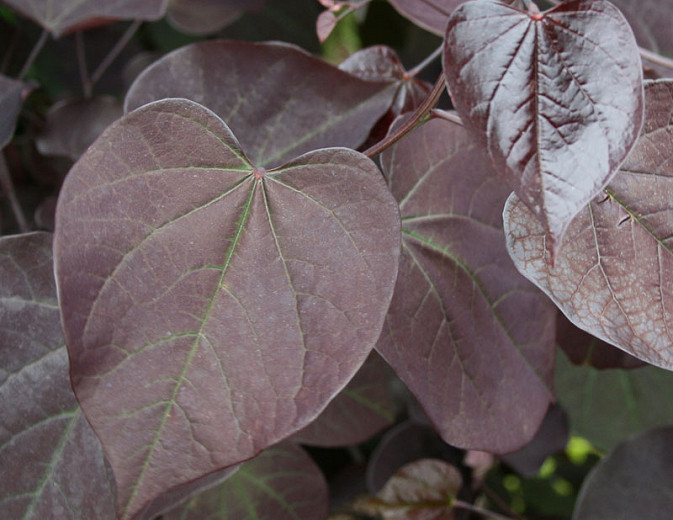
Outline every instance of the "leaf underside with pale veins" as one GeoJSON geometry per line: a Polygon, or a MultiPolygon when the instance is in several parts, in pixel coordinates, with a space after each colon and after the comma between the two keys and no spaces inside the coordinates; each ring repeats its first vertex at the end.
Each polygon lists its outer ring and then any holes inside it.
{"type": "Polygon", "coordinates": [[[155,20],[164,15],[167,0],[29,0],[4,0],[4,3],[15,9],[20,13],[30,18],[57,37],[78,27],[87,25],[102,19],[130,19],[155,20]]]}
{"type": "Polygon", "coordinates": [[[16,121],[22,106],[22,93],[25,85],[21,82],[0,74],[0,149],[10,142],[13,137],[16,121]]]}
{"type": "Polygon", "coordinates": [[[567,242],[552,266],[546,244],[544,231],[532,214],[514,195],[509,199],[505,211],[505,225],[508,249],[518,269],[543,290],[575,325],[649,363],[673,370],[673,170],[672,151],[673,81],[661,80],[646,84],[646,121],[641,135],[634,149],[604,193],[592,201],[573,221],[568,230],[567,242]]]}
{"type": "Polygon", "coordinates": [[[55,245],[56,270],[74,389],[85,413],[101,440],[116,475],[120,516],[127,519],[167,490],[242,461],[299,430],[315,418],[364,362],[379,334],[394,286],[400,243],[398,209],[374,163],[357,152],[337,147],[309,153],[271,172],[252,167],[229,128],[207,108],[182,98],[151,103],[129,114],[107,129],[70,171],[59,198],[55,245]]]}
{"type": "Polygon", "coordinates": [[[454,12],[448,25],[444,51],[444,71],[453,101],[462,118],[487,149],[494,166],[541,222],[550,238],[549,247],[553,254],[558,247],[569,222],[609,181],[634,144],[642,122],[642,74],[638,48],[628,23],[617,9],[606,1],[570,0],[538,16],[489,0],[480,0],[464,4],[454,12]]]}
{"type": "Polygon", "coordinates": [[[451,445],[503,453],[519,448],[532,438],[544,416],[550,400],[554,352],[554,329],[555,309],[539,291],[518,274],[506,253],[500,211],[510,190],[490,169],[462,127],[444,120],[434,119],[415,130],[383,155],[382,163],[393,194],[399,202],[402,216],[403,244],[398,280],[384,330],[377,349],[414,394],[445,441],[451,445]]]}
{"type": "Polygon", "coordinates": [[[444,35],[451,12],[467,0],[389,0],[389,3],[401,14],[412,21],[419,26],[431,32],[440,36],[444,35]]]}
{"type": "Polygon", "coordinates": [[[0,508],[3,518],[18,520],[41,520],[47,518],[75,520],[108,520],[114,516],[114,499],[109,472],[106,468],[100,443],[81,413],[69,383],[67,354],[64,344],[56,295],[51,251],[52,235],[45,232],[0,238],[0,468],[0,508]]]}
{"type": "Polygon", "coordinates": [[[125,103],[127,111],[162,98],[180,97],[193,100],[211,109],[223,119],[236,135],[252,162],[258,166],[275,167],[302,153],[328,146],[342,146],[356,149],[364,142],[373,126],[389,108],[395,95],[396,87],[389,82],[374,82],[364,81],[334,67],[292,45],[279,43],[250,43],[219,40],[193,44],[169,54],[145,70],[129,89],[125,103]]]}

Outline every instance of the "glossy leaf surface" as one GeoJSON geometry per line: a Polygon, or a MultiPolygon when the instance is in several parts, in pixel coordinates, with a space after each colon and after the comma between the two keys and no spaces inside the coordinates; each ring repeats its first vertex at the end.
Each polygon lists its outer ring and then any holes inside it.
{"type": "Polygon", "coordinates": [[[555,376],[555,388],[559,402],[567,411],[572,432],[585,438],[601,450],[609,450],[627,437],[653,427],[673,423],[673,407],[670,396],[673,391],[673,373],[656,367],[648,366],[631,370],[609,369],[599,370],[589,366],[573,366],[564,355],[560,352],[557,357],[555,376]]]}
{"type": "Polygon", "coordinates": [[[356,148],[364,142],[374,124],[388,109],[395,93],[395,87],[388,83],[362,81],[288,44],[270,43],[263,44],[226,41],[210,41],[187,46],[172,53],[157,62],[140,75],[130,89],[126,99],[126,111],[155,100],[170,97],[181,97],[193,100],[211,109],[223,119],[237,136],[254,165],[266,167],[277,166],[302,153],[325,146],[342,146],[356,148]]]}
{"type": "Polygon", "coordinates": [[[0,468],[0,509],[4,518],[16,520],[42,520],[46,518],[62,520],[108,520],[114,517],[114,499],[109,476],[98,440],[82,415],[70,386],[68,374],[68,359],[61,330],[54,278],[51,250],[52,236],[45,232],[0,238],[0,468]]]}
{"type": "Polygon", "coordinates": [[[80,26],[85,26],[103,19],[109,19],[113,20],[126,19],[156,20],[164,14],[167,0],[57,0],[3,0],[5,4],[9,5],[20,13],[30,18],[57,37],[80,26]]]}
{"type": "Polygon", "coordinates": [[[74,388],[85,413],[100,437],[115,472],[118,486],[118,505],[122,518],[130,517],[165,491],[246,459],[309,424],[354,375],[378,338],[395,280],[400,243],[398,209],[374,163],[359,153],[338,147],[309,153],[271,172],[252,167],[229,128],[214,113],[189,100],[174,99],[155,102],[129,114],[106,130],[69,173],[58,201],[55,248],[56,270],[74,388]]]}
{"type": "Polygon", "coordinates": [[[448,21],[452,11],[467,0],[389,0],[390,4],[393,5],[398,12],[420,26],[440,36],[444,35],[448,21]]]}
{"type": "Polygon", "coordinates": [[[446,442],[455,446],[501,453],[517,449],[530,440],[542,421],[550,400],[554,350],[554,328],[555,310],[545,297],[517,273],[505,250],[500,211],[509,191],[499,178],[494,175],[462,127],[444,120],[434,119],[412,132],[383,155],[382,163],[393,194],[399,202],[402,216],[403,247],[397,284],[378,350],[414,394],[446,442]]]}
{"type": "Polygon", "coordinates": [[[0,74],[0,150],[13,138],[16,121],[22,106],[22,93],[25,85],[21,82],[0,74]]]}
{"type": "Polygon", "coordinates": [[[620,445],[598,463],[586,479],[581,489],[573,516],[573,520],[592,520],[599,519],[622,520],[666,520],[673,509],[673,497],[670,491],[673,487],[673,428],[667,427],[653,430],[627,441],[620,445]]]}
{"type": "Polygon", "coordinates": [[[545,231],[526,207],[513,195],[504,210],[508,249],[519,270],[543,290],[575,325],[649,363],[673,370],[673,336],[670,323],[673,317],[673,167],[669,158],[673,143],[671,117],[673,113],[673,82],[662,80],[647,84],[646,91],[647,116],[643,132],[635,148],[603,195],[596,198],[573,220],[568,232],[568,242],[552,267],[545,241],[545,231]]]}
{"type": "Polygon", "coordinates": [[[235,474],[222,484],[194,497],[180,507],[164,515],[164,520],[199,520],[220,518],[270,520],[322,519],[327,517],[328,493],[327,483],[320,470],[308,455],[299,447],[290,443],[284,443],[266,450],[252,460],[243,463],[235,474]]]}
{"type": "Polygon", "coordinates": [[[537,217],[549,236],[548,249],[555,252],[570,221],[609,181],[634,144],[643,119],[642,74],[638,48],[627,22],[613,5],[605,1],[569,0],[542,14],[527,13],[497,2],[482,0],[464,4],[454,12],[448,26],[444,50],[444,69],[452,99],[461,116],[486,148],[496,169],[537,217]]]}

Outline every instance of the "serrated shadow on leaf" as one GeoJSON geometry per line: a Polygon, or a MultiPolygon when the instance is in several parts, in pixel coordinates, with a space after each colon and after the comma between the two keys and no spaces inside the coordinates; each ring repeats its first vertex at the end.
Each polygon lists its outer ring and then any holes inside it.
{"type": "Polygon", "coordinates": [[[376,347],[414,394],[446,442],[456,446],[502,453],[516,449],[531,439],[543,418],[551,398],[555,310],[545,297],[517,273],[507,256],[499,212],[509,190],[490,170],[462,127],[436,118],[418,128],[383,155],[382,162],[392,191],[400,205],[403,229],[403,247],[397,284],[382,336],[376,347]]]}
{"type": "Polygon", "coordinates": [[[604,1],[569,0],[537,16],[497,2],[484,0],[465,3],[454,12],[448,24],[444,50],[444,69],[452,99],[461,117],[486,148],[497,172],[505,178],[520,198],[539,219],[550,238],[549,247],[552,252],[559,247],[569,222],[610,180],[634,144],[642,123],[643,103],[642,73],[638,48],[628,23],[614,5],[604,1]]]}
{"type": "Polygon", "coordinates": [[[274,167],[310,150],[331,146],[356,148],[364,142],[375,123],[390,108],[396,88],[388,82],[366,82],[334,67],[292,45],[279,43],[250,43],[219,40],[190,45],[167,55],[144,71],[129,89],[125,103],[127,111],[162,98],[181,97],[193,100],[211,109],[223,119],[236,135],[249,157],[257,166],[274,167]]]}
{"type": "Polygon", "coordinates": [[[116,472],[121,516],[128,519],[168,489],[249,458],[309,423],[348,381],[367,357],[380,331],[395,280],[399,250],[399,212],[375,165],[359,153],[340,148],[315,151],[271,172],[251,166],[230,130],[214,113],[191,101],[170,99],[148,104],[112,125],[76,164],[66,180],[57,209],[56,268],[75,391],[116,472]],[[128,388],[137,389],[129,399],[128,388]]]}
{"type": "Polygon", "coordinates": [[[573,220],[568,232],[568,241],[552,268],[546,246],[544,232],[533,216],[514,195],[509,199],[505,211],[505,220],[508,250],[519,270],[545,292],[575,325],[649,363],[673,370],[673,335],[672,331],[673,293],[673,243],[673,169],[670,150],[672,144],[670,119],[673,112],[673,81],[646,82],[646,122],[636,146],[604,193],[596,198],[573,220]]]}

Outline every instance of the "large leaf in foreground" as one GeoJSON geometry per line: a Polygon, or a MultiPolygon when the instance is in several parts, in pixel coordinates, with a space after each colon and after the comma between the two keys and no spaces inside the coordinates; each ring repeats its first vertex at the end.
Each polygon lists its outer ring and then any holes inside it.
{"type": "Polygon", "coordinates": [[[23,83],[0,74],[0,150],[13,138],[16,121],[22,106],[22,94],[25,87],[23,83]]]}
{"type": "Polygon", "coordinates": [[[668,520],[673,510],[673,496],[670,491],[673,487],[673,428],[667,427],[653,430],[622,443],[603,459],[592,471],[585,480],[578,497],[572,520],[592,520],[599,519],[622,520],[668,520]]]}
{"type": "Polygon", "coordinates": [[[673,370],[673,335],[671,327],[673,311],[673,165],[671,152],[673,145],[673,81],[662,80],[646,84],[646,121],[639,141],[620,171],[602,195],[593,200],[573,221],[568,231],[567,243],[552,266],[544,229],[522,202],[513,195],[508,201],[505,211],[505,226],[509,251],[519,270],[543,290],[575,325],[649,363],[673,370]]]}
{"type": "Polygon", "coordinates": [[[400,245],[398,208],[373,162],[356,152],[338,147],[309,153],[271,172],[251,165],[228,127],[214,113],[191,101],[176,98],[145,105],[109,127],[69,172],[58,203],[55,248],[56,271],[74,389],[85,413],[99,436],[116,474],[120,515],[126,519],[167,490],[249,458],[308,424],[349,380],[365,360],[379,334],[394,286],[400,245]]]}
{"type": "Polygon", "coordinates": [[[69,383],[67,354],[62,335],[53,271],[51,248],[52,236],[46,232],[0,238],[0,469],[0,508],[3,518],[15,520],[41,520],[47,518],[57,520],[108,520],[114,516],[114,497],[100,444],[81,413],[69,383]]]}
{"type": "Polygon", "coordinates": [[[173,52],[146,69],[131,86],[126,99],[127,111],[161,98],[180,97],[190,99],[204,105],[220,116],[236,135],[252,162],[259,166],[270,167],[277,166],[302,153],[327,146],[342,146],[356,148],[364,142],[375,123],[389,108],[396,91],[395,85],[385,82],[366,82],[338,69],[292,45],[277,43],[250,43],[219,40],[194,44],[173,52]]]}
{"type": "Polygon", "coordinates": [[[548,247],[553,253],[558,247],[569,222],[608,182],[635,142],[642,121],[642,75],[638,48],[628,23],[617,9],[606,1],[569,0],[543,14],[523,12],[498,2],[484,0],[465,3],[454,12],[448,25],[444,51],[444,70],[453,101],[459,113],[487,149],[495,167],[540,221],[550,239],[548,247]]]}
{"type": "Polygon", "coordinates": [[[544,296],[518,274],[506,253],[500,211],[510,190],[492,172],[463,128],[447,121],[435,119],[418,128],[384,154],[382,161],[393,194],[399,202],[402,215],[403,247],[397,284],[378,350],[414,394],[446,442],[456,446],[502,453],[516,449],[530,440],[540,425],[550,401],[554,351],[554,321],[556,311],[544,296]]]}
{"type": "Polygon", "coordinates": [[[320,470],[308,455],[299,447],[290,443],[284,443],[268,449],[252,460],[242,464],[236,474],[221,485],[194,497],[181,506],[163,516],[164,520],[199,520],[214,518],[272,520],[322,519],[327,517],[328,499],[328,490],[327,483],[320,470]]]}

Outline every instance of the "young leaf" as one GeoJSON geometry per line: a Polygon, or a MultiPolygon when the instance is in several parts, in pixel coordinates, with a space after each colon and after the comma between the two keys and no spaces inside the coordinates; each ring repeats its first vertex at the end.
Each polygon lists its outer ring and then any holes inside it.
{"type": "Polygon", "coordinates": [[[53,271],[51,248],[52,235],[42,232],[0,238],[0,468],[0,508],[3,518],[29,520],[52,518],[75,520],[108,520],[114,517],[114,495],[100,444],[82,414],[70,387],[68,375],[68,359],[62,335],[53,271]]]}
{"type": "Polygon", "coordinates": [[[55,246],[56,270],[74,388],[85,414],[100,437],[117,478],[120,517],[130,518],[165,491],[249,458],[307,425],[348,382],[368,355],[381,330],[395,281],[400,244],[398,209],[374,163],[355,151],[337,148],[312,151],[271,172],[250,163],[229,128],[213,112],[187,99],[168,99],[144,106],[111,125],[83,156],[67,176],[58,204],[55,246]]]}
{"type": "Polygon", "coordinates": [[[364,142],[375,123],[390,107],[397,87],[385,82],[365,82],[332,66],[292,45],[276,43],[250,43],[227,41],[210,41],[187,46],[168,55],[144,71],[132,85],[126,99],[126,111],[131,110],[151,101],[172,97],[181,97],[193,100],[211,109],[222,118],[237,136],[253,163],[258,166],[275,167],[302,153],[327,146],[341,146],[356,148],[364,142]]]}
{"type": "Polygon", "coordinates": [[[608,519],[615,520],[662,520],[669,517],[673,507],[673,495],[669,492],[673,487],[673,452],[670,447],[673,443],[673,427],[657,428],[623,443],[598,463],[585,480],[578,497],[572,520],[583,520],[608,519]]]}
{"type": "Polygon", "coordinates": [[[401,14],[416,24],[423,28],[440,36],[444,35],[451,12],[467,0],[389,0],[390,4],[401,14]]]}
{"type": "Polygon", "coordinates": [[[0,150],[11,141],[14,132],[16,121],[22,106],[22,94],[25,87],[22,82],[0,75],[0,150]]]}
{"type": "Polygon", "coordinates": [[[266,450],[252,460],[242,464],[236,474],[220,485],[192,498],[188,502],[163,516],[163,520],[202,520],[206,518],[219,518],[269,520],[321,519],[327,517],[328,495],[327,483],[320,470],[312,460],[301,448],[290,443],[284,443],[266,450]]]}
{"type": "Polygon", "coordinates": [[[59,37],[65,33],[78,27],[96,23],[103,19],[115,20],[120,19],[132,19],[155,20],[164,15],[167,0],[60,0],[56,2],[52,0],[32,0],[28,2],[24,0],[4,0],[4,3],[10,6],[23,15],[30,18],[47,30],[55,37],[59,37]]]}
{"type": "Polygon", "coordinates": [[[507,180],[519,197],[538,218],[549,237],[547,247],[553,254],[558,248],[569,222],[609,181],[634,144],[642,122],[642,75],[638,48],[628,23],[617,9],[607,1],[569,0],[542,14],[522,11],[492,0],[480,0],[464,4],[454,12],[448,25],[444,51],[444,71],[453,101],[460,115],[487,149],[497,172],[507,180]]]}
{"type": "Polygon", "coordinates": [[[545,292],[575,325],[647,362],[664,368],[673,369],[673,336],[671,329],[673,298],[673,214],[673,169],[671,165],[673,98],[673,81],[662,80],[646,84],[646,123],[636,146],[603,195],[596,198],[574,219],[568,231],[568,242],[552,266],[544,230],[529,209],[514,195],[508,201],[504,215],[508,249],[518,269],[545,292]]]}
{"type": "Polygon", "coordinates": [[[414,394],[446,442],[455,446],[503,453],[519,448],[531,439],[539,427],[550,401],[554,350],[554,323],[556,311],[543,295],[517,273],[505,250],[500,211],[509,191],[487,165],[463,128],[446,120],[434,119],[415,130],[383,155],[382,162],[393,194],[399,202],[402,215],[403,247],[397,284],[382,336],[376,347],[414,394]]]}

